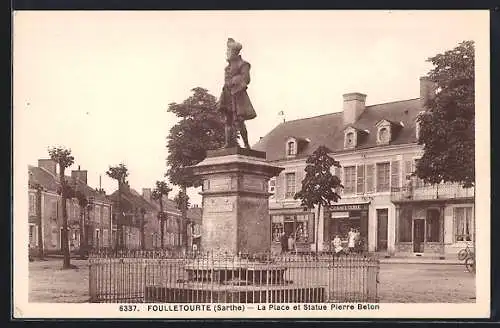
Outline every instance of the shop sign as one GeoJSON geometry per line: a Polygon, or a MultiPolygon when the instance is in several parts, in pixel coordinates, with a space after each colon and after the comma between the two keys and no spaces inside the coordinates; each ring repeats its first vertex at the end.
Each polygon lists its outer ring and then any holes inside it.
{"type": "Polygon", "coordinates": [[[331,213],[331,218],[345,218],[349,217],[349,212],[335,212],[331,213]]]}
{"type": "Polygon", "coordinates": [[[330,210],[333,211],[343,211],[362,210],[367,210],[369,205],[368,203],[364,203],[362,204],[351,204],[335,205],[331,206],[330,210]]]}

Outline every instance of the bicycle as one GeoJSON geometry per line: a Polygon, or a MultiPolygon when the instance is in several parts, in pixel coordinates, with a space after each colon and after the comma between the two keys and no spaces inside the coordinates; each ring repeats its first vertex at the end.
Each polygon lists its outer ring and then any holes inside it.
{"type": "Polygon", "coordinates": [[[467,259],[468,257],[473,256],[473,253],[469,245],[466,245],[466,247],[458,252],[458,257],[459,261],[463,261],[467,259]]]}
{"type": "Polygon", "coordinates": [[[466,247],[458,252],[458,258],[460,261],[464,261],[467,270],[472,273],[475,272],[475,258],[474,253],[468,245],[466,247]]]}
{"type": "Polygon", "coordinates": [[[475,271],[475,259],[472,257],[468,257],[467,259],[466,257],[465,264],[466,268],[469,272],[474,273],[475,271]]]}

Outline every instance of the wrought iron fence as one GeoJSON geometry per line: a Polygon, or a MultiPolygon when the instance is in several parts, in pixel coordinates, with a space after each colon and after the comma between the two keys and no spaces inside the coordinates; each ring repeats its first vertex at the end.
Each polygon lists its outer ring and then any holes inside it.
{"type": "Polygon", "coordinates": [[[469,198],[474,197],[474,188],[464,188],[460,185],[455,183],[443,183],[436,185],[411,186],[395,187],[391,187],[391,199],[396,201],[413,200],[427,200],[448,199],[469,198]]]}
{"type": "Polygon", "coordinates": [[[357,254],[343,255],[317,254],[305,255],[241,254],[235,255],[209,253],[205,254],[181,253],[170,251],[108,251],[89,254],[89,290],[91,302],[114,303],[123,302],[146,303],[155,302],[196,303],[278,303],[301,302],[309,303],[332,302],[377,302],[379,262],[376,258],[357,254]]]}

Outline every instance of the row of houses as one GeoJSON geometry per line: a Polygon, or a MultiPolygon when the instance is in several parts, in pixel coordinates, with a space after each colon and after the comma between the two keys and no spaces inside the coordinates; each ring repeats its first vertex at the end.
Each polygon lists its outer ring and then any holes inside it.
{"type": "Polygon", "coordinates": [[[342,111],[324,115],[285,122],[273,129],[255,145],[254,149],[266,152],[268,161],[284,168],[281,174],[269,181],[271,234],[274,250],[279,248],[279,236],[284,232],[295,237],[298,250],[312,250],[318,245],[319,251],[331,248],[331,240],[338,234],[344,241],[350,228],[358,229],[367,251],[399,256],[446,256],[454,254],[467,245],[473,246],[475,226],[474,207],[474,188],[465,189],[457,184],[426,185],[414,175],[416,163],[423,153],[422,146],[417,144],[419,133],[418,115],[425,110],[424,103],[437,92],[435,84],[425,78],[420,78],[420,98],[366,106],[366,95],[359,93],[344,94],[342,111]],[[314,210],[305,211],[293,197],[301,188],[307,158],[320,144],[330,149],[330,155],[340,162],[341,166],[332,172],[340,177],[344,188],[340,190],[342,200],[318,212],[314,210]]]}
{"type": "MultiPolygon", "coordinates": [[[[145,187],[140,194],[128,186],[124,187],[119,198],[117,191],[107,196],[104,191],[90,187],[87,183],[87,170],[71,170],[71,176],[66,177],[67,181],[71,184],[74,190],[85,196],[85,202],[75,197],[67,200],[68,228],[68,239],[70,251],[75,252],[84,246],[92,249],[113,248],[118,246],[121,239],[123,247],[130,249],[145,249],[172,248],[183,245],[182,222],[182,216],[172,200],[166,197],[162,200],[165,216],[163,247],[161,243],[161,230],[158,215],[160,211],[159,202],[151,198],[151,189],[145,187]]],[[[60,186],[56,163],[49,159],[40,159],[37,166],[29,166],[29,194],[29,248],[38,249],[43,246],[43,251],[48,254],[61,252],[63,224],[62,219],[62,199],[59,193],[60,186]]],[[[187,229],[188,245],[199,244],[201,224],[201,209],[197,207],[189,208],[187,215],[188,219],[187,229]]]]}

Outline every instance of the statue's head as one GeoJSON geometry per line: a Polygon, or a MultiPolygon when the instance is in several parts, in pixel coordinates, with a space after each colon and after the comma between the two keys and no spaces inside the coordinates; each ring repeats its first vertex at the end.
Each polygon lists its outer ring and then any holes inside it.
{"type": "Polygon", "coordinates": [[[229,60],[239,55],[240,52],[242,48],[242,44],[238,42],[231,38],[228,38],[227,42],[227,46],[226,55],[227,60],[229,60]]]}

